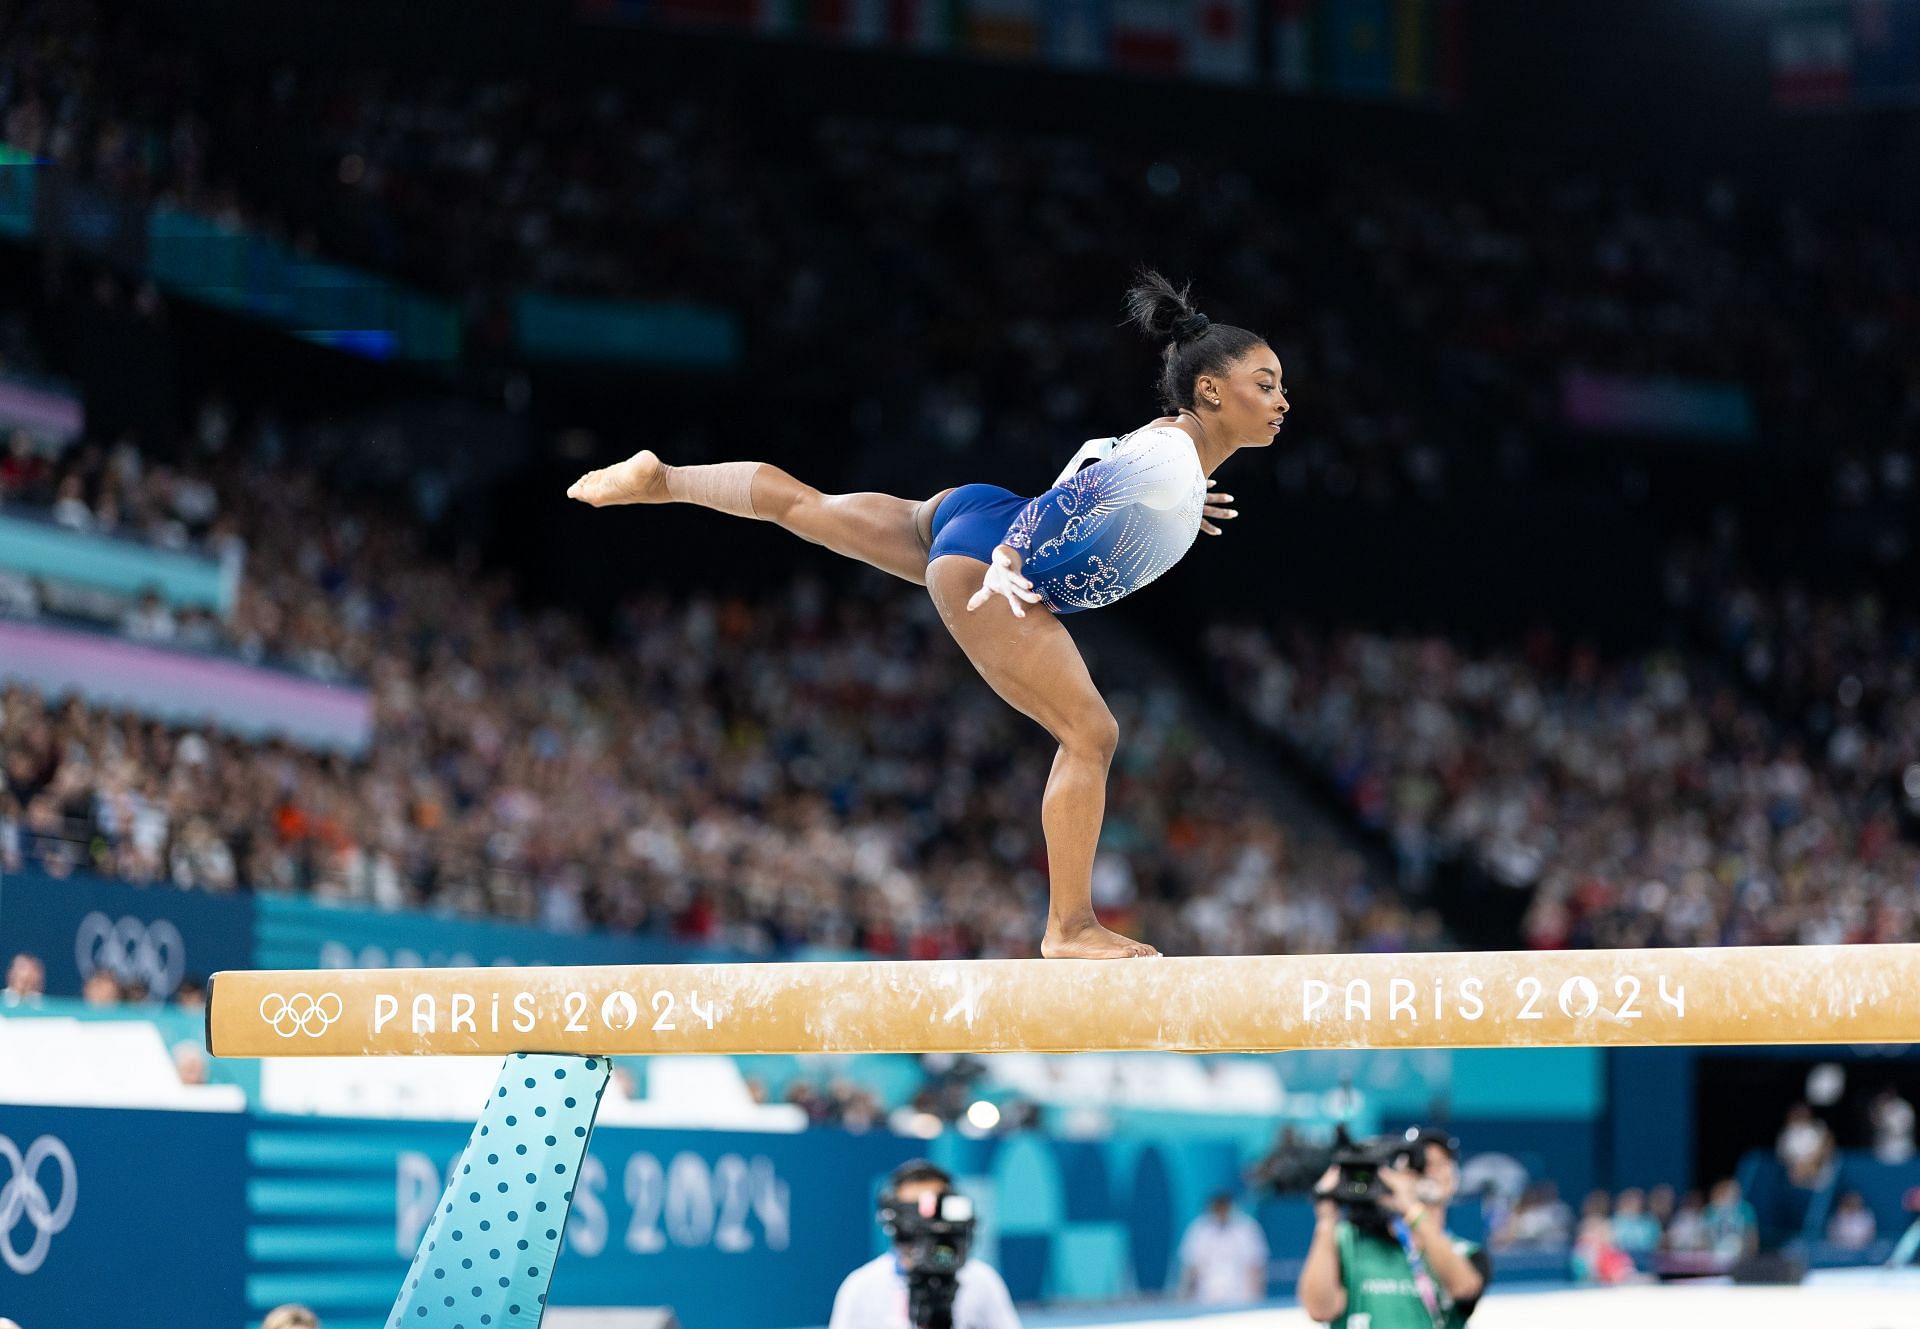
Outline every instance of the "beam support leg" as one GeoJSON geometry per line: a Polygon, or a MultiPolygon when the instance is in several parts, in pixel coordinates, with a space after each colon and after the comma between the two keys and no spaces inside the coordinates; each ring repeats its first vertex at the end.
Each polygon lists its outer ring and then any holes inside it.
{"type": "Polygon", "coordinates": [[[607,1058],[518,1052],[508,1058],[422,1240],[387,1324],[388,1329],[538,1329],[593,1123],[612,1068],[607,1058]]]}

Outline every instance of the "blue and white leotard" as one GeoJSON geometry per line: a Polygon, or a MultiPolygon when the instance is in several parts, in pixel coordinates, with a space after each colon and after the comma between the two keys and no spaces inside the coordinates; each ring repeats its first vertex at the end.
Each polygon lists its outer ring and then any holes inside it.
{"type": "Polygon", "coordinates": [[[1116,440],[1109,455],[1064,478],[1042,495],[1030,500],[998,486],[978,484],[959,487],[941,503],[933,518],[929,560],[954,553],[990,562],[995,545],[1006,544],[1022,553],[1022,572],[1056,615],[1108,605],[1157,579],[1177,563],[1196,540],[1208,486],[1193,442],[1182,429],[1155,425],[1116,440]]]}

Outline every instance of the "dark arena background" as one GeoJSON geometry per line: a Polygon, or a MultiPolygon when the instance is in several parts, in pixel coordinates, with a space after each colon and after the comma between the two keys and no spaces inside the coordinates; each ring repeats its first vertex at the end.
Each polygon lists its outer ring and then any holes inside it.
{"type": "Polygon", "coordinates": [[[1912,988],[1920,886],[1920,0],[174,0],[11,0],[0,15],[0,1328],[379,1329],[1286,1327],[1920,1324],[1920,1021],[1912,988]],[[1178,523],[1177,567],[1097,613],[994,578],[1047,576],[1029,515],[1065,543],[1178,523]],[[1162,273],[1212,322],[1129,325],[1127,295],[1144,270],[1162,273]],[[1174,499],[1119,492],[1141,438],[1178,456],[1174,499]],[[1099,923],[1176,959],[1041,959],[1092,938],[1099,923]],[[1011,490],[993,526],[945,490],[1011,490]],[[1375,1169],[1342,1141],[1400,1141],[1427,1132],[1375,1169]]]}

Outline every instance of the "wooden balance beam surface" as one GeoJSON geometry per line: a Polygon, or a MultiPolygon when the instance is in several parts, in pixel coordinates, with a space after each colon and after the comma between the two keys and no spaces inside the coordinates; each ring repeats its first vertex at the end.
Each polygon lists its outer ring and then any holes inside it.
{"type": "Polygon", "coordinates": [[[519,1051],[592,1054],[1099,1051],[1265,1052],[1298,1049],[1920,1042],[1920,944],[1749,948],[1168,958],[1113,961],[1010,960],[223,972],[211,983],[208,1046],[218,1056],[497,1055],[519,1051]]]}

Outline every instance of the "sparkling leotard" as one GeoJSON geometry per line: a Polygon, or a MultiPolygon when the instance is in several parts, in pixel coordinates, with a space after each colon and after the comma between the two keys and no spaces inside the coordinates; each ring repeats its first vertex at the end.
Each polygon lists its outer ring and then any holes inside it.
{"type": "Polygon", "coordinates": [[[1208,487],[1193,444],[1183,430],[1157,425],[1082,451],[1100,459],[1064,475],[1053,488],[1031,500],[994,484],[961,485],[943,500],[933,519],[929,561],[953,554],[990,562],[994,548],[1002,542],[1022,552],[1023,571],[1055,613],[1064,614],[1111,604],[1159,577],[1180,560],[1196,539],[1208,487]]]}
{"type": "Polygon", "coordinates": [[[1184,431],[1170,426],[1154,426],[1120,439],[1109,456],[1083,468],[1026,505],[1007,531],[1003,542],[1022,553],[1022,572],[1058,612],[1069,612],[1111,604],[1154,581],[1175,565],[1196,540],[1208,486],[1193,443],[1184,431]]]}

